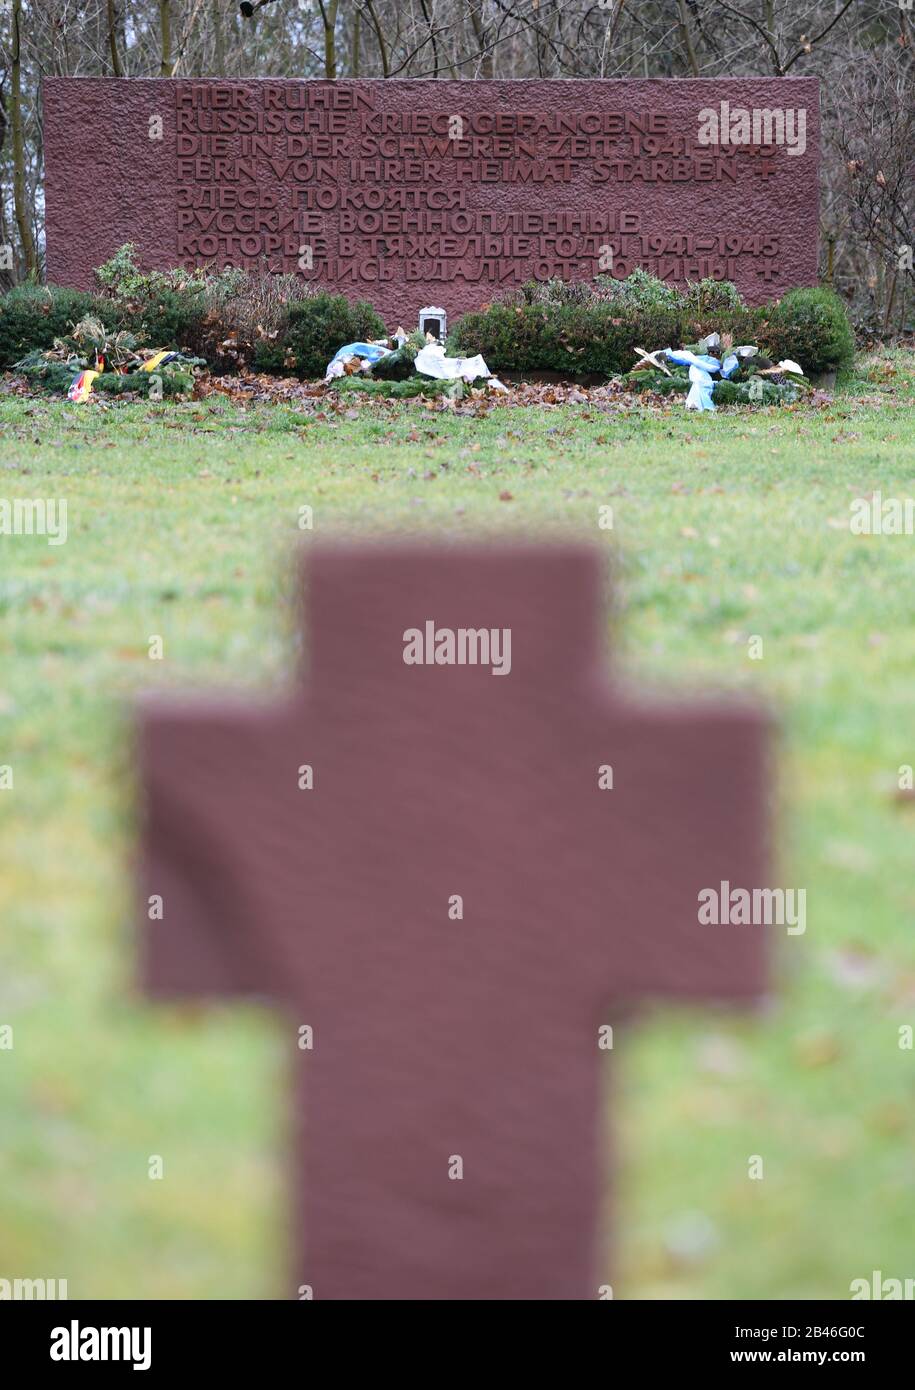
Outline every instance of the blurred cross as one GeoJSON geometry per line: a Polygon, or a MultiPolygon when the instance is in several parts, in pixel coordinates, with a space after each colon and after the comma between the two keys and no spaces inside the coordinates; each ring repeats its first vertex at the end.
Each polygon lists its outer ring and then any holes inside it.
{"type": "Polygon", "coordinates": [[[623,1016],[650,997],[743,1004],[759,999],[764,987],[764,933],[760,927],[698,924],[697,895],[724,880],[751,887],[765,883],[765,721],[754,711],[727,705],[665,706],[628,703],[603,684],[601,566],[593,551],[564,545],[450,549],[415,546],[317,549],[306,566],[308,659],[289,695],[273,705],[150,702],[140,729],[144,814],[144,917],[145,969],[148,988],[159,997],[249,995],[271,1000],[285,1011],[296,1078],[296,1288],[317,1298],[594,1299],[609,1275],[596,1239],[598,1203],[611,1164],[600,1120],[605,1079],[601,1061],[623,1016]]]}

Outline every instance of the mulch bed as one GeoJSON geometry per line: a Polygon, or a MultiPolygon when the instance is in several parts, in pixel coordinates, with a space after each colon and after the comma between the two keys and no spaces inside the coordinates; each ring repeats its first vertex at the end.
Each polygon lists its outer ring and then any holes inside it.
{"type": "MultiPolygon", "coordinates": [[[[463,396],[457,401],[446,397],[416,398],[421,409],[432,413],[481,414],[498,407],[533,406],[549,408],[570,404],[589,405],[601,410],[623,411],[639,409],[649,401],[613,383],[590,387],[569,383],[506,383],[506,391],[500,392],[481,385],[465,386],[463,396]]],[[[244,373],[237,376],[215,377],[205,375],[198,380],[196,394],[200,399],[220,393],[238,405],[267,403],[288,405],[294,408],[352,416],[366,408],[400,406],[402,402],[391,398],[338,392],[319,383],[244,373]]],[[[654,398],[666,409],[670,402],[654,398]]]]}
{"type": "MultiPolygon", "coordinates": [[[[525,406],[547,409],[568,405],[586,406],[598,413],[650,412],[664,414],[683,413],[683,397],[632,392],[618,382],[590,385],[556,382],[505,382],[506,390],[500,393],[483,385],[466,387],[462,398],[456,401],[446,397],[416,398],[420,409],[430,413],[452,413],[458,415],[485,415],[495,409],[525,406]]],[[[402,401],[371,395],[341,394],[319,382],[301,382],[295,379],[244,373],[217,378],[206,374],[198,380],[195,396],[202,399],[219,393],[240,406],[264,403],[281,404],[312,413],[356,418],[361,410],[400,408],[402,401]]],[[[815,391],[804,404],[816,407],[831,404],[833,397],[826,392],[815,391]]]]}
{"type": "MultiPolygon", "coordinates": [[[[462,399],[414,397],[417,407],[424,412],[482,416],[499,409],[523,406],[549,409],[569,405],[588,406],[591,411],[604,414],[649,412],[660,414],[683,414],[683,398],[632,392],[617,382],[590,385],[553,381],[506,382],[504,393],[481,386],[466,387],[462,399]]],[[[312,415],[316,419],[341,416],[352,420],[363,411],[383,412],[402,409],[402,400],[357,393],[341,394],[319,382],[244,372],[219,377],[204,371],[196,381],[193,396],[196,401],[220,396],[238,407],[266,404],[279,405],[312,415]]],[[[0,394],[47,398],[47,393],[36,391],[24,378],[7,374],[0,382],[0,394]]],[[[780,409],[795,410],[832,404],[833,396],[818,389],[802,403],[780,409]]],[[[115,398],[92,395],[93,403],[145,399],[140,393],[127,392],[115,398]]],[[[886,404],[885,400],[867,398],[867,403],[886,404]]]]}

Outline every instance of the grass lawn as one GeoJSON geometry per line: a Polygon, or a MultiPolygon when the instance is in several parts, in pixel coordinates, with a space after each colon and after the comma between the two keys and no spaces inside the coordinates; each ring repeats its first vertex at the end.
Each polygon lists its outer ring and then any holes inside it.
{"type": "Polygon", "coordinates": [[[777,998],[761,1019],[658,1011],[615,1050],[613,1124],[622,1153],[616,1196],[616,1297],[847,1298],[854,1277],[912,1277],[912,1154],[915,1149],[915,1052],[899,1048],[899,1027],[915,1023],[915,803],[895,796],[899,766],[915,763],[915,536],[855,536],[848,529],[851,499],[874,490],[902,499],[915,491],[915,376],[901,354],[866,363],[846,394],[820,410],[609,415],[587,406],[494,410],[485,417],[370,404],[324,420],[282,406],[241,408],[229,402],[87,405],[0,395],[0,497],[67,498],[69,542],[53,548],[40,537],[0,536],[0,763],[14,767],[14,789],[0,791],[0,1023],[14,1026],[14,1049],[0,1051],[0,1277],[67,1277],[71,1297],[284,1297],[285,1058],[291,1044],[269,1012],[245,1006],[177,1010],[143,1004],[132,985],[130,698],[151,684],[271,688],[290,668],[288,550],[303,539],[409,529],[450,542],[488,532],[563,530],[618,552],[620,675],[670,691],[715,685],[759,691],[781,717],[780,883],[807,888],[807,934],[783,939],[777,998]],[[314,508],[314,533],[297,530],[301,506],[314,508]],[[148,661],[150,636],[164,637],[165,660],[148,661]],[[598,529],[598,507],[613,505],[614,530],[598,529]],[[163,1156],[164,1180],[148,1180],[150,1155],[163,1156]],[[748,1178],[750,1156],[763,1157],[763,1180],[748,1178]],[[750,659],[749,637],[763,637],[763,659],[750,659]]]}

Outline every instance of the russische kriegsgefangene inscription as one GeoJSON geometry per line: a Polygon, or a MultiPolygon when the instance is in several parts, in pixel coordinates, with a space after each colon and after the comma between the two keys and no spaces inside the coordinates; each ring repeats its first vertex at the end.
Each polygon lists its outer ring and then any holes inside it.
{"type": "Polygon", "coordinates": [[[275,81],[52,79],[44,83],[49,279],[88,286],[93,268],[129,239],[149,266],[239,265],[291,272],[354,297],[368,297],[387,317],[413,322],[420,306],[440,302],[452,315],[491,301],[529,279],[584,279],[603,272],[621,278],[639,266],[674,284],[710,277],[734,281],[752,303],[816,279],[818,208],[818,93],[816,80],[479,82],[275,81]]]}

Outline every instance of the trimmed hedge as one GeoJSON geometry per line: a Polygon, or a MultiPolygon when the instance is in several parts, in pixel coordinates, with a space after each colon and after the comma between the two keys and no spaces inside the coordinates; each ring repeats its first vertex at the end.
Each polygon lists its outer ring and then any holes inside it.
{"type": "Polygon", "coordinates": [[[448,350],[456,355],[482,354],[491,370],[524,374],[540,371],[558,372],[570,376],[624,374],[634,366],[636,346],[649,350],[697,341],[712,330],[733,331],[736,341],[755,341],[758,311],[748,309],[732,283],[703,280],[682,291],[639,269],[622,281],[603,275],[590,282],[528,282],[514,295],[460,319],[449,338],[448,350]]]}
{"type": "Polygon", "coordinates": [[[8,369],[29,352],[36,349],[45,350],[51,348],[56,338],[65,336],[75,323],[90,313],[98,313],[97,302],[92,295],[79,291],[56,287],[24,284],[15,287],[0,298],[0,369],[8,369]]]}
{"type": "Polygon", "coordinates": [[[471,356],[481,352],[491,372],[511,371],[524,374],[539,371],[556,371],[573,376],[589,374],[611,375],[623,373],[633,366],[635,347],[674,346],[685,340],[685,316],[676,309],[659,306],[652,309],[626,310],[599,300],[590,303],[554,305],[498,303],[485,310],[463,316],[449,337],[447,351],[452,355],[471,356]]]}
{"type": "MultiPolygon", "coordinates": [[[[681,291],[638,269],[622,282],[602,275],[590,282],[530,282],[509,298],[459,318],[448,339],[448,351],[454,355],[482,354],[493,372],[558,372],[568,377],[621,375],[633,368],[636,347],[650,349],[696,342],[712,330],[731,334],[735,343],[754,343],[775,360],[794,357],[808,374],[847,366],[854,354],[854,336],[842,301],[828,288],[797,289],[773,304],[750,310],[731,283],[704,280],[681,291]]],[[[174,349],[205,358],[215,371],[242,369],[320,379],[337,350],[348,342],[384,339],[387,326],[368,301],[350,302],[343,296],[313,289],[296,277],[262,275],[240,270],[143,272],[136,265],[134,248],[127,244],[96,272],[100,291],[95,295],[59,287],[19,286],[0,298],[0,368],[8,368],[31,351],[49,349],[88,314],[101,319],[108,332],[131,331],[141,347],[174,349]]],[[[406,346],[374,370],[377,377],[409,378],[420,339],[414,332],[406,346]]]]}
{"type": "MultiPolygon", "coordinates": [[[[235,300],[228,301],[222,318],[213,304],[216,293],[197,284],[179,289],[157,283],[149,299],[122,300],[56,287],[19,286],[0,299],[0,370],[10,368],[31,352],[51,349],[56,339],[67,338],[76,323],[90,315],[99,319],[110,333],[126,331],[135,335],[137,346],[182,351],[192,356],[205,356],[215,370],[233,370],[249,365],[258,371],[320,379],[338,348],[347,342],[381,338],[386,334],[384,322],[367,301],[350,304],[344,297],[323,293],[281,304],[276,311],[280,324],[271,337],[245,341],[238,334],[239,306],[235,300]]],[[[417,346],[412,340],[394,368],[409,375],[417,346]]]]}
{"type": "Polygon", "coordinates": [[[776,361],[784,357],[796,359],[808,374],[849,364],[854,354],[854,336],[842,301],[829,289],[798,289],[773,304],[749,309],[731,284],[706,281],[679,291],[637,271],[627,281],[607,283],[605,276],[593,282],[562,286],[529,284],[514,296],[459,319],[448,339],[448,351],[455,355],[482,354],[493,373],[557,371],[573,377],[592,373],[609,376],[627,373],[634,365],[636,346],[647,350],[696,342],[712,330],[731,334],[735,343],[754,343],[776,361]]]}

